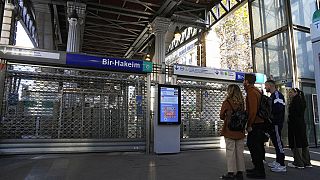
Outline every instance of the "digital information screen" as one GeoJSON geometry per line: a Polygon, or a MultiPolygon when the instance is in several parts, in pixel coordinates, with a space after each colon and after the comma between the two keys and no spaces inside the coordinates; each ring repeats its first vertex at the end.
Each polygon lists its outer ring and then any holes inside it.
{"type": "Polygon", "coordinates": [[[158,118],[158,124],[170,125],[175,124],[181,124],[181,89],[179,86],[171,85],[158,85],[158,105],[159,109],[158,118]]]}

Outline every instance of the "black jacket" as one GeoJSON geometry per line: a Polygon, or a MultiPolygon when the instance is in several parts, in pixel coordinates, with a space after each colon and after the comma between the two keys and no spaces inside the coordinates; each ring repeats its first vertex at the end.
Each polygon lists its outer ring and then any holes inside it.
{"type": "Polygon", "coordinates": [[[303,148],[308,146],[308,142],[306,134],[306,125],[304,119],[304,115],[306,107],[306,106],[305,102],[301,99],[299,95],[295,95],[297,96],[294,96],[289,106],[288,128],[288,133],[289,147],[292,148],[303,148]]]}

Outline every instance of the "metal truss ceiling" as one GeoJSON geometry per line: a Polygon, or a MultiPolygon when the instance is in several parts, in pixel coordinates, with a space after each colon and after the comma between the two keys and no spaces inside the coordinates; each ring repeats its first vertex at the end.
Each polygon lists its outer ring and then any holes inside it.
{"type": "MultiPolygon", "coordinates": [[[[175,23],[183,24],[187,27],[191,26],[202,29],[210,25],[206,22],[209,10],[222,0],[81,0],[75,2],[81,2],[87,5],[83,38],[81,52],[100,55],[117,57],[136,58],[141,59],[146,53],[142,51],[150,41],[153,42],[153,37],[149,29],[151,22],[158,16],[166,17],[171,19],[175,23]]],[[[52,13],[58,22],[60,28],[54,30],[59,33],[58,37],[60,38],[59,50],[66,50],[68,26],[66,10],[67,1],[63,0],[43,0],[53,7],[52,13]]]]}

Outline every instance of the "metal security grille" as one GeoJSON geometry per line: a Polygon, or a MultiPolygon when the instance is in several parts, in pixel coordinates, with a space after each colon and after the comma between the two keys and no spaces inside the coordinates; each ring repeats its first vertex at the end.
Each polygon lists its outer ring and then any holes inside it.
{"type": "Polygon", "coordinates": [[[146,108],[147,101],[146,96],[146,77],[142,75],[95,71],[61,68],[16,64],[8,64],[6,77],[4,98],[5,100],[2,109],[2,120],[0,124],[0,135],[1,139],[107,139],[145,139],[146,108]]]}
{"type": "Polygon", "coordinates": [[[192,138],[215,137],[220,136],[220,133],[223,123],[219,116],[221,106],[227,94],[226,90],[228,85],[227,83],[216,82],[212,82],[189,80],[178,80],[178,85],[180,85],[182,89],[181,109],[181,138],[192,138]]]}

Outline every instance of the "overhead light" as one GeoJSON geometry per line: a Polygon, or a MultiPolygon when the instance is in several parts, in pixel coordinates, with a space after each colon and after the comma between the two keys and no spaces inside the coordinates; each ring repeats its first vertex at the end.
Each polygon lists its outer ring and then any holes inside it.
{"type": "Polygon", "coordinates": [[[174,32],[174,39],[176,40],[180,40],[181,36],[181,34],[180,30],[178,26],[176,26],[176,28],[174,32]]]}
{"type": "Polygon", "coordinates": [[[150,61],[151,60],[149,52],[146,56],[145,60],[150,61]]]}

